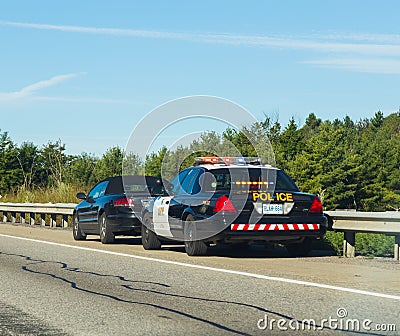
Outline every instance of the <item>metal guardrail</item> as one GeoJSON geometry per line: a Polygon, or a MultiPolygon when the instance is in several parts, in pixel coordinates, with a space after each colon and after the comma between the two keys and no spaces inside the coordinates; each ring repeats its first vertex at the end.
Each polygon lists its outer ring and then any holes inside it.
{"type": "Polygon", "coordinates": [[[400,212],[366,212],[346,211],[340,210],[338,211],[327,211],[324,213],[328,216],[330,223],[330,228],[335,231],[344,232],[343,255],[347,257],[355,257],[355,245],[356,233],[375,233],[395,236],[394,253],[394,257],[396,260],[400,260],[400,212]]]}
{"type": "Polygon", "coordinates": [[[74,208],[77,204],[69,203],[59,203],[55,204],[49,203],[0,203],[0,213],[2,213],[2,222],[9,222],[13,223],[18,222],[23,224],[28,223],[31,225],[35,225],[39,221],[42,226],[48,225],[51,227],[57,227],[57,217],[59,217],[59,222],[61,227],[68,227],[69,216],[72,216],[74,208]]]}
{"type": "MultiPolygon", "coordinates": [[[[400,260],[400,212],[367,212],[345,211],[327,211],[324,213],[328,216],[330,229],[339,232],[344,232],[344,236],[343,255],[347,257],[355,257],[355,243],[356,233],[375,233],[395,236],[394,257],[396,260],[400,260]]],[[[70,203],[60,203],[56,204],[46,203],[0,203],[0,213],[2,213],[2,221],[14,223],[18,221],[20,223],[28,223],[34,226],[37,222],[36,218],[39,218],[40,225],[53,227],[57,227],[57,216],[61,217],[59,221],[61,227],[68,227],[69,217],[73,215],[73,210],[76,204],[70,203]],[[26,218],[29,214],[29,219],[26,218]]]]}

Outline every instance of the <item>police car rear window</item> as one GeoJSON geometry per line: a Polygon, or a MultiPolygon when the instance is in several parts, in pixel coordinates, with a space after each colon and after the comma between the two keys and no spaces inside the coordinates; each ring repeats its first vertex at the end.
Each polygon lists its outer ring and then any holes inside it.
{"type": "Polygon", "coordinates": [[[230,190],[233,184],[237,187],[244,186],[250,190],[261,189],[272,189],[286,191],[291,191],[295,192],[300,190],[293,181],[287,174],[280,170],[261,168],[234,168],[230,169],[226,168],[222,168],[208,171],[214,176],[215,180],[211,182],[211,179],[207,178],[205,180],[210,180],[209,183],[205,182],[204,188],[209,190],[213,189],[217,190],[230,190]]]}

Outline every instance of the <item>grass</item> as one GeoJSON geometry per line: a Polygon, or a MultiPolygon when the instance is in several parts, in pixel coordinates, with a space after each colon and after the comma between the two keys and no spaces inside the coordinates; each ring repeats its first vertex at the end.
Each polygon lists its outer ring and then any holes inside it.
{"type": "Polygon", "coordinates": [[[79,201],[76,197],[77,192],[82,191],[88,189],[77,186],[65,183],[61,183],[57,185],[49,187],[38,187],[34,189],[28,189],[21,187],[5,195],[1,198],[1,202],[28,203],[76,203],[79,201]]]}

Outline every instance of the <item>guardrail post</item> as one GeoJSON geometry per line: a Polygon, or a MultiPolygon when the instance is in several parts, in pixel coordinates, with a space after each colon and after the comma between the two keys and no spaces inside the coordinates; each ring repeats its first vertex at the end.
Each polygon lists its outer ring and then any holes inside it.
{"type": "Polygon", "coordinates": [[[25,224],[26,219],[25,218],[26,214],[24,213],[20,213],[20,222],[21,224],[25,224]]]}
{"type": "Polygon", "coordinates": [[[16,212],[11,212],[11,223],[15,223],[16,221],[16,212]]]}
{"type": "Polygon", "coordinates": [[[5,224],[8,220],[7,215],[7,211],[3,211],[3,220],[2,220],[5,224]]]}
{"type": "Polygon", "coordinates": [[[58,226],[56,224],[56,214],[51,214],[50,217],[50,227],[54,227],[58,226]]]}
{"type": "Polygon", "coordinates": [[[30,213],[30,219],[29,224],[31,225],[35,225],[35,213],[30,213]]]}
{"type": "Polygon", "coordinates": [[[343,252],[343,256],[353,258],[351,257],[355,257],[355,232],[344,232],[344,239],[343,252]]]}
{"type": "Polygon", "coordinates": [[[394,259],[396,260],[400,260],[400,235],[396,235],[395,237],[394,254],[394,259]]]}
{"type": "Polygon", "coordinates": [[[46,224],[45,219],[45,215],[43,212],[41,215],[40,213],[41,221],[41,226],[45,226],[46,224]]]}
{"type": "Polygon", "coordinates": [[[68,215],[62,215],[62,227],[68,227],[68,215]]]}

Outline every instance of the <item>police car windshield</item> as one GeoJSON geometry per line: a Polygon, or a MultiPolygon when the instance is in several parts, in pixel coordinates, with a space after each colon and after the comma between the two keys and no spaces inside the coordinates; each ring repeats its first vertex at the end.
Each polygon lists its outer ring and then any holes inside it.
{"type": "Polygon", "coordinates": [[[244,186],[249,190],[272,189],[277,190],[297,192],[299,189],[290,177],[281,170],[264,168],[250,167],[252,168],[226,168],[214,169],[209,171],[215,178],[211,186],[214,190],[230,190],[233,184],[237,190],[237,187],[244,186]]]}

